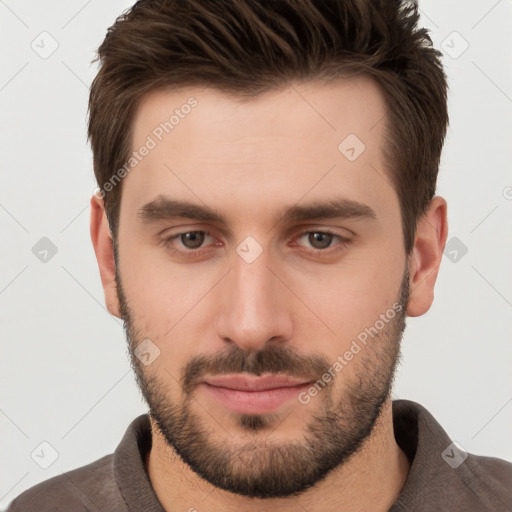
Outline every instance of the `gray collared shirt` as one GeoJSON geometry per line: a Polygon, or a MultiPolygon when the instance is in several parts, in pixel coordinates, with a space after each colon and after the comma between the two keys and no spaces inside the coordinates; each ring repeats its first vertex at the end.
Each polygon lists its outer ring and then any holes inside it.
{"type": "MultiPolygon", "coordinates": [[[[405,485],[389,512],[477,512],[481,511],[512,512],[512,464],[500,459],[467,454],[454,445],[444,430],[427,410],[415,402],[396,399],[393,403],[393,417],[395,437],[399,445],[409,458],[411,466],[405,485]]],[[[124,436],[113,454],[107,455],[89,464],[49,479],[26,490],[11,503],[6,512],[165,512],[153,489],[145,467],[145,458],[151,447],[151,434],[149,416],[145,414],[138,417],[129,425],[124,436]]]]}

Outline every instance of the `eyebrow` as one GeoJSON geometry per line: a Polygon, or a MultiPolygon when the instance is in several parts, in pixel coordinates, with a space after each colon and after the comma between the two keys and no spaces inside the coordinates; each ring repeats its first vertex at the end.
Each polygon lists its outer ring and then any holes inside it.
{"type": "MultiPolygon", "coordinates": [[[[343,198],[336,198],[331,200],[317,201],[302,205],[295,205],[281,212],[276,222],[295,222],[318,219],[336,218],[377,220],[377,216],[374,210],[365,204],[343,198]]],[[[138,218],[144,223],[149,223],[176,218],[186,218],[201,221],[215,222],[227,225],[228,223],[225,217],[215,210],[209,207],[185,201],[172,199],[168,197],[160,195],[140,208],[137,213],[138,218]]]]}

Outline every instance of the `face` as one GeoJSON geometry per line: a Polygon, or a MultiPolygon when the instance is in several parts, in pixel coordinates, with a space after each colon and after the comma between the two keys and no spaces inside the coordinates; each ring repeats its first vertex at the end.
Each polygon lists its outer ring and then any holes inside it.
{"type": "Polygon", "coordinates": [[[167,442],[196,473],[219,488],[250,497],[283,497],[306,490],[349,459],[367,440],[388,398],[404,326],[409,284],[398,197],[390,183],[382,150],[385,140],[385,104],[378,88],[370,79],[362,78],[326,85],[300,83],[246,102],[215,90],[190,88],[178,91],[154,93],[143,99],[134,122],[133,149],[152,146],[123,181],[116,263],[117,292],[137,379],[154,422],[167,442]],[[288,383],[276,383],[272,391],[235,391],[218,378],[243,375],[253,382],[259,377],[289,377],[288,383]],[[172,128],[164,124],[178,108],[172,128]]]}

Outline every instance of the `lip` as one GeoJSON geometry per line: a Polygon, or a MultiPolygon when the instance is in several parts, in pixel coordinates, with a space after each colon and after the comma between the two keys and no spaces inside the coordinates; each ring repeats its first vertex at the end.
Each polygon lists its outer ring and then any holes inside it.
{"type": "Polygon", "coordinates": [[[221,405],[235,412],[243,414],[266,414],[276,410],[286,403],[298,398],[298,395],[310,385],[311,381],[299,381],[288,377],[271,375],[260,377],[250,377],[237,375],[206,378],[200,386],[208,396],[221,405]]]}
{"type": "Polygon", "coordinates": [[[203,381],[212,386],[226,388],[234,390],[247,391],[263,391],[272,389],[293,387],[305,384],[311,381],[298,380],[285,376],[273,375],[257,376],[231,375],[217,376],[207,378],[203,381]]]}

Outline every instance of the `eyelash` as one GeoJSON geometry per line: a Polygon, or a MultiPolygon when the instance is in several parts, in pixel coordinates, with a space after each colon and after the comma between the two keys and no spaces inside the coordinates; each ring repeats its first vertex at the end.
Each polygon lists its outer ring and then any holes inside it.
{"type": "MultiPolygon", "coordinates": [[[[307,252],[314,253],[319,256],[321,253],[330,254],[334,250],[344,250],[350,244],[351,240],[332,231],[328,230],[312,230],[301,232],[297,239],[299,239],[311,233],[319,233],[332,236],[335,238],[339,239],[339,243],[328,247],[324,249],[305,248],[307,252]]],[[[210,232],[206,230],[191,230],[189,231],[181,232],[165,238],[161,238],[161,245],[170,250],[172,253],[180,255],[196,255],[203,251],[206,247],[201,247],[197,249],[189,249],[183,250],[177,249],[171,244],[174,240],[179,239],[182,235],[195,232],[202,233],[206,236],[212,236],[210,232]]]]}

